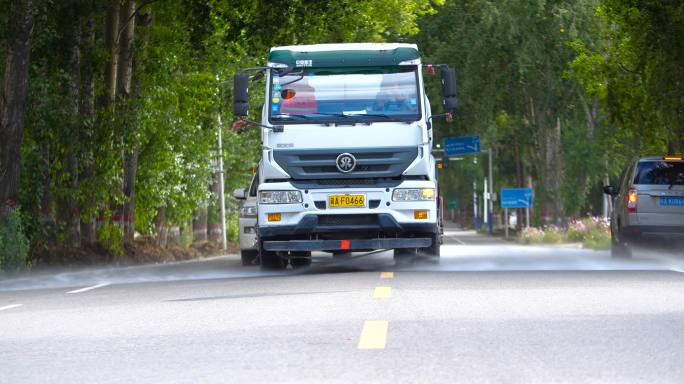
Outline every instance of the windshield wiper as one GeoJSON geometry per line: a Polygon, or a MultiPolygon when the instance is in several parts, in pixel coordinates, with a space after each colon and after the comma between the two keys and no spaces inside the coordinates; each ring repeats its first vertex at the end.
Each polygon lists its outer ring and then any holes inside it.
{"type": "Polygon", "coordinates": [[[360,116],[375,117],[379,117],[387,119],[392,119],[390,118],[394,117],[386,114],[377,114],[359,113],[354,113],[356,114],[351,114],[348,116],[360,116]]]}
{"type": "Polygon", "coordinates": [[[276,117],[285,117],[283,118],[294,117],[298,118],[307,119],[313,118],[315,117],[310,115],[318,115],[331,116],[347,118],[351,118],[353,117],[341,114],[331,113],[317,112],[313,112],[305,115],[303,114],[278,114],[273,116],[276,117]]]}
{"type": "Polygon", "coordinates": [[[290,85],[297,82],[301,81],[304,77],[304,74],[301,75],[301,76],[291,81],[283,83],[281,83],[281,86],[285,86],[290,85]]]}
{"type": "Polygon", "coordinates": [[[334,113],[316,112],[311,113],[314,114],[315,114],[327,116],[341,117],[348,118],[352,118],[352,116],[344,114],[334,113]]]}
{"type": "Polygon", "coordinates": [[[309,116],[301,114],[275,114],[277,115],[273,115],[273,117],[280,118],[287,118],[294,117],[299,119],[303,119],[305,120],[309,118],[309,116]]]}

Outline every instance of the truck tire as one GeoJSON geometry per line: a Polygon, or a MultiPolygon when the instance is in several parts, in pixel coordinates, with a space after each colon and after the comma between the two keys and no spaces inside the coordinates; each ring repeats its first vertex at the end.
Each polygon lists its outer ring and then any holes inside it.
{"type": "Polygon", "coordinates": [[[427,261],[433,263],[439,263],[441,252],[440,250],[441,246],[440,237],[439,233],[435,233],[437,234],[432,235],[432,244],[430,247],[422,248],[418,248],[418,254],[422,260],[427,261]]]}
{"type": "Polygon", "coordinates": [[[306,267],[311,265],[312,261],[311,252],[305,251],[298,252],[291,252],[290,259],[290,263],[294,269],[306,267]]]}
{"type": "Polygon", "coordinates": [[[286,268],[287,264],[287,260],[283,258],[275,251],[267,251],[260,248],[260,266],[262,270],[282,270],[286,268]]]}
{"type": "Polygon", "coordinates": [[[257,263],[258,255],[258,251],[256,250],[250,249],[248,250],[240,250],[241,261],[243,266],[255,266],[257,263]]]}

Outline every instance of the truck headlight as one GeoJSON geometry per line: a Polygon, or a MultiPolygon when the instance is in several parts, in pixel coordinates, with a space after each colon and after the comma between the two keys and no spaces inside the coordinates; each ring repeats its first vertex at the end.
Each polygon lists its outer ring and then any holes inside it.
{"type": "Polygon", "coordinates": [[[395,201],[424,201],[435,200],[435,188],[422,188],[420,189],[396,189],[393,191],[392,200],[395,201]]]}
{"type": "Polygon", "coordinates": [[[281,204],[302,203],[302,195],[300,191],[259,191],[259,200],[261,204],[281,204]]]}
{"type": "Polygon", "coordinates": [[[257,215],[257,207],[255,206],[250,206],[246,207],[243,207],[239,209],[239,216],[247,218],[248,217],[256,217],[257,215]]]}

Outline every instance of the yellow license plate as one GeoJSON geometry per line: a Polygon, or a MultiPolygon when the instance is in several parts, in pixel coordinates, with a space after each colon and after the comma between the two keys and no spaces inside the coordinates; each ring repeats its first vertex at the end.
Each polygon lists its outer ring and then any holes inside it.
{"type": "Polygon", "coordinates": [[[329,204],[328,204],[330,208],[344,208],[365,207],[365,195],[329,195],[329,204]]]}

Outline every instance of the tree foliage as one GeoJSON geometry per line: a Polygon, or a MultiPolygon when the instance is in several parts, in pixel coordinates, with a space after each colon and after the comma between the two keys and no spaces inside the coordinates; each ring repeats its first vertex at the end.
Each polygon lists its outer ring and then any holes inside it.
{"type": "MultiPolygon", "coordinates": [[[[684,5],[678,0],[508,0],[504,1],[356,0],[327,1],[309,0],[191,0],[180,2],[140,0],[34,1],[28,99],[26,103],[25,126],[12,141],[20,144],[19,204],[25,232],[34,251],[53,244],[77,245],[95,240],[115,249],[122,238],[129,240],[133,232],[160,237],[167,229],[178,226],[188,228],[202,220],[216,223],[218,201],[216,184],[217,130],[223,130],[226,191],[247,185],[261,148],[258,129],[231,130],[231,76],[241,68],[263,64],[270,46],[342,42],[417,41],[426,62],[451,64],[457,71],[460,105],[454,125],[435,121],[436,138],[479,133],[495,155],[495,188],[533,185],[537,193],[536,217],[554,220],[600,210],[602,182],[616,175],[626,159],[633,155],[683,151],[684,127],[684,5]]],[[[470,201],[473,191],[480,192],[487,158],[481,156],[477,164],[470,159],[453,163],[440,177],[444,197],[470,201]]],[[[12,73],[8,56],[9,6],[22,0],[0,0],[0,71],[5,79],[12,73]]],[[[438,93],[438,78],[427,80],[433,102],[438,93]]],[[[258,92],[252,92],[254,106],[259,104],[258,92]]]]}
{"type": "MultiPolygon", "coordinates": [[[[25,134],[21,139],[21,183],[18,196],[27,232],[35,251],[54,244],[76,245],[95,240],[121,252],[119,239],[128,237],[125,227],[130,221],[138,233],[155,236],[174,226],[188,227],[209,208],[208,218],[215,221],[218,198],[216,194],[217,130],[223,130],[226,191],[247,185],[260,152],[259,130],[249,128],[234,132],[228,129],[233,119],[230,106],[232,76],[239,68],[262,64],[270,46],[327,42],[383,41],[394,36],[416,34],[418,17],[435,12],[429,0],[394,1],[362,0],[327,2],[309,0],[243,1],[226,0],[144,1],[67,0],[56,2],[36,2],[33,11],[36,19],[31,53],[25,134]]],[[[0,29],[6,31],[8,14],[2,6],[0,29]]],[[[0,56],[7,55],[3,43],[0,56]]]]}

